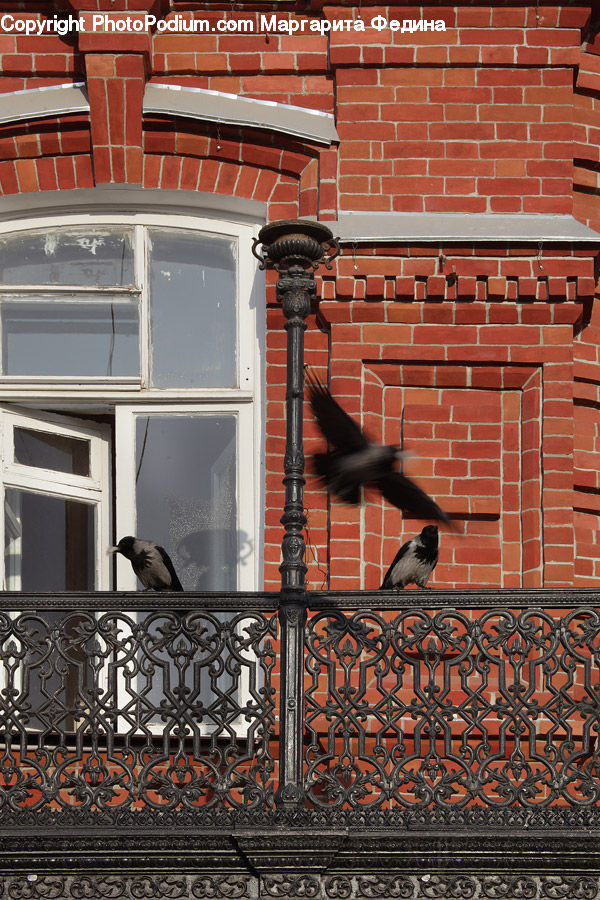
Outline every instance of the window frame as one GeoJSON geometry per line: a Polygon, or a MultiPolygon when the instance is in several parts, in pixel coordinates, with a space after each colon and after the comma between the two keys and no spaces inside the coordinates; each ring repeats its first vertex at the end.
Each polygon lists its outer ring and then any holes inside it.
{"type": "MultiPolygon", "coordinates": [[[[116,433],[116,494],[119,498],[119,505],[116,511],[116,526],[118,535],[137,534],[135,518],[136,508],[136,461],[135,456],[136,416],[186,416],[191,415],[222,416],[233,415],[236,419],[236,488],[238,547],[238,591],[252,591],[258,575],[258,554],[256,550],[256,531],[252,526],[252,501],[256,492],[254,488],[254,454],[251,447],[252,441],[252,413],[248,404],[198,403],[175,404],[121,404],[115,409],[116,433]],[[251,565],[246,566],[242,555],[241,536],[245,529],[249,535],[254,549],[250,555],[251,565]]],[[[122,590],[136,590],[136,577],[128,560],[117,553],[117,589],[122,590]]],[[[138,534],[144,539],[153,536],[138,534]]]]}
{"type": "MultiPolygon", "coordinates": [[[[0,403],[0,443],[2,454],[0,469],[0,497],[2,501],[2,514],[0,518],[0,546],[5,547],[5,491],[12,488],[42,495],[83,501],[93,506],[96,532],[95,560],[96,564],[96,591],[108,590],[110,579],[110,569],[103,547],[110,533],[111,507],[109,461],[111,451],[109,429],[104,425],[82,421],[72,416],[65,416],[31,410],[0,403]],[[90,450],[90,476],[79,476],[35,466],[20,464],[14,460],[14,429],[21,427],[88,441],[90,450]]],[[[6,590],[7,572],[3,549],[3,557],[0,562],[3,590],[6,590]]]]}
{"type": "MultiPolygon", "coordinates": [[[[222,219],[217,210],[192,212],[188,208],[178,212],[170,202],[168,212],[161,211],[158,196],[155,213],[133,207],[125,215],[121,208],[113,212],[91,206],[60,215],[54,207],[50,213],[0,221],[0,236],[57,228],[103,228],[111,226],[133,227],[136,286],[119,289],[139,294],[140,375],[135,377],[99,376],[82,378],[75,376],[22,376],[0,375],[0,403],[18,402],[35,410],[42,408],[76,417],[83,412],[114,413],[115,423],[124,421],[120,409],[126,407],[133,423],[133,410],[159,404],[164,414],[173,414],[191,407],[206,411],[236,411],[238,415],[238,458],[237,463],[238,511],[242,505],[239,490],[252,488],[252,529],[249,535],[255,549],[251,580],[240,564],[238,590],[259,590],[262,586],[264,479],[264,386],[265,304],[264,277],[252,252],[252,239],[257,236],[260,226],[243,217],[241,222],[227,212],[222,219]],[[203,232],[237,241],[236,352],[237,386],[224,388],[154,388],[150,386],[150,306],[147,243],[150,231],[163,228],[184,229],[196,233],[203,232]]],[[[118,510],[122,502],[130,506],[130,500],[121,499],[118,476],[112,491],[118,502],[111,507],[119,530],[125,515],[118,510]]],[[[41,285],[0,284],[0,296],[17,293],[22,287],[31,292],[41,285]]],[[[122,452],[134,453],[134,444],[127,451],[117,426],[114,453],[120,460],[122,452]]],[[[44,285],[44,292],[56,293],[57,298],[78,285],[44,285]]],[[[99,295],[115,289],[104,286],[90,289],[99,295]]]]}
{"type": "Polygon", "coordinates": [[[83,215],[77,214],[0,223],[0,238],[6,234],[14,235],[44,229],[71,227],[75,228],[120,226],[133,228],[135,286],[102,286],[94,287],[75,285],[4,284],[0,281],[0,303],[3,297],[20,293],[29,294],[38,291],[58,297],[72,291],[97,297],[118,293],[124,296],[139,296],[139,344],[140,376],[16,376],[0,374],[0,389],[41,384],[51,389],[75,383],[93,388],[100,384],[106,384],[113,389],[135,387],[163,395],[167,392],[184,395],[197,395],[200,391],[212,396],[216,391],[255,391],[257,383],[257,362],[245,336],[257,334],[257,311],[258,300],[255,282],[257,266],[251,250],[252,240],[258,233],[258,227],[200,216],[139,213],[133,212],[127,215],[103,213],[83,215]],[[149,230],[161,228],[205,232],[218,237],[233,239],[237,242],[236,349],[237,384],[233,387],[221,388],[153,388],[150,383],[150,302],[147,246],[149,230]]]}

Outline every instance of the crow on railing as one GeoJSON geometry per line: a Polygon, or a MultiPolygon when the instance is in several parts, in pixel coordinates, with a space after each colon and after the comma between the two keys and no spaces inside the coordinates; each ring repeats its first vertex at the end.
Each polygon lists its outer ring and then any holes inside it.
{"type": "Polygon", "coordinates": [[[387,571],[380,589],[402,589],[408,584],[415,584],[424,589],[438,561],[439,553],[438,527],[434,525],[429,525],[422,529],[421,534],[410,539],[401,546],[387,571]]]}
{"type": "Polygon", "coordinates": [[[171,559],[162,546],[150,541],[139,539],[132,536],[126,536],[120,540],[116,546],[109,548],[108,553],[120,553],[130,561],[134,572],[144,586],[145,590],[168,591],[184,591],[181,583],[176,573],[171,559]]]}

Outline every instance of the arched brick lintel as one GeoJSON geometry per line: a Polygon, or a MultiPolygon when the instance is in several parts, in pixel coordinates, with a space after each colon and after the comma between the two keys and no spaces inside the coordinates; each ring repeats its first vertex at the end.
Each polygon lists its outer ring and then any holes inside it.
{"type": "MultiPolygon", "coordinates": [[[[302,179],[252,165],[210,157],[200,158],[180,155],[144,154],[141,187],[153,189],[195,191],[224,196],[256,200],[266,205],[268,218],[292,218],[302,215],[316,215],[317,188],[309,185],[303,190],[302,179]]],[[[0,196],[102,187],[95,182],[91,156],[87,153],[14,159],[0,161],[0,196]]]]}
{"type": "Polygon", "coordinates": [[[98,144],[98,129],[79,106],[71,115],[63,107],[60,115],[34,115],[21,122],[12,121],[9,135],[3,141],[1,134],[0,194],[80,188],[104,184],[140,184],[146,186],[203,190],[252,198],[256,193],[261,201],[275,204],[270,213],[274,217],[316,216],[335,219],[337,194],[335,184],[337,165],[337,147],[327,147],[265,129],[247,128],[241,125],[223,126],[210,122],[152,115],[144,116],[138,163],[128,158],[137,151],[126,143],[110,144],[107,131],[102,143],[98,144]]]}

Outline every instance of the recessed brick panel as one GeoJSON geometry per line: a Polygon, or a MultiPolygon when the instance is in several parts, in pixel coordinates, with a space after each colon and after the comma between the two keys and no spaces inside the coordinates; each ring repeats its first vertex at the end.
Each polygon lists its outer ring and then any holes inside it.
{"type": "MultiPolygon", "coordinates": [[[[562,455],[572,443],[573,406],[567,389],[572,377],[569,346],[570,330],[558,324],[541,333],[539,326],[508,325],[442,328],[435,324],[378,324],[365,319],[358,324],[331,323],[331,391],[375,440],[413,448],[414,455],[407,458],[404,469],[452,515],[454,530],[442,530],[444,551],[434,577],[439,587],[533,587],[548,583],[571,583],[574,563],[563,552],[565,541],[572,540],[571,495],[562,455]]],[[[418,532],[424,523],[406,517],[383,501],[374,490],[366,489],[364,513],[331,500],[331,587],[375,589],[400,542],[418,532]],[[361,560],[359,575],[342,564],[352,543],[361,560]]],[[[426,307],[420,304],[420,319],[426,307]]]]}

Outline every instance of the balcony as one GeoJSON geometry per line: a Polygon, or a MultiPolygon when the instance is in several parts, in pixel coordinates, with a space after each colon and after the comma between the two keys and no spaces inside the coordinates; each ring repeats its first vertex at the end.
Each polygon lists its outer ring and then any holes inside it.
{"type": "Polygon", "coordinates": [[[599,594],[595,591],[527,591],[308,594],[308,615],[280,617],[278,594],[4,594],[0,622],[0,799],[1,863],[8,897],[380,897],[594,898],[600,887],[600,761],[599,594]],[[297,679],[302,701],[280,711],[282,681],[297,679]],[[281,633],[286,627],[302,639],[298,645],[281,633]]]}

